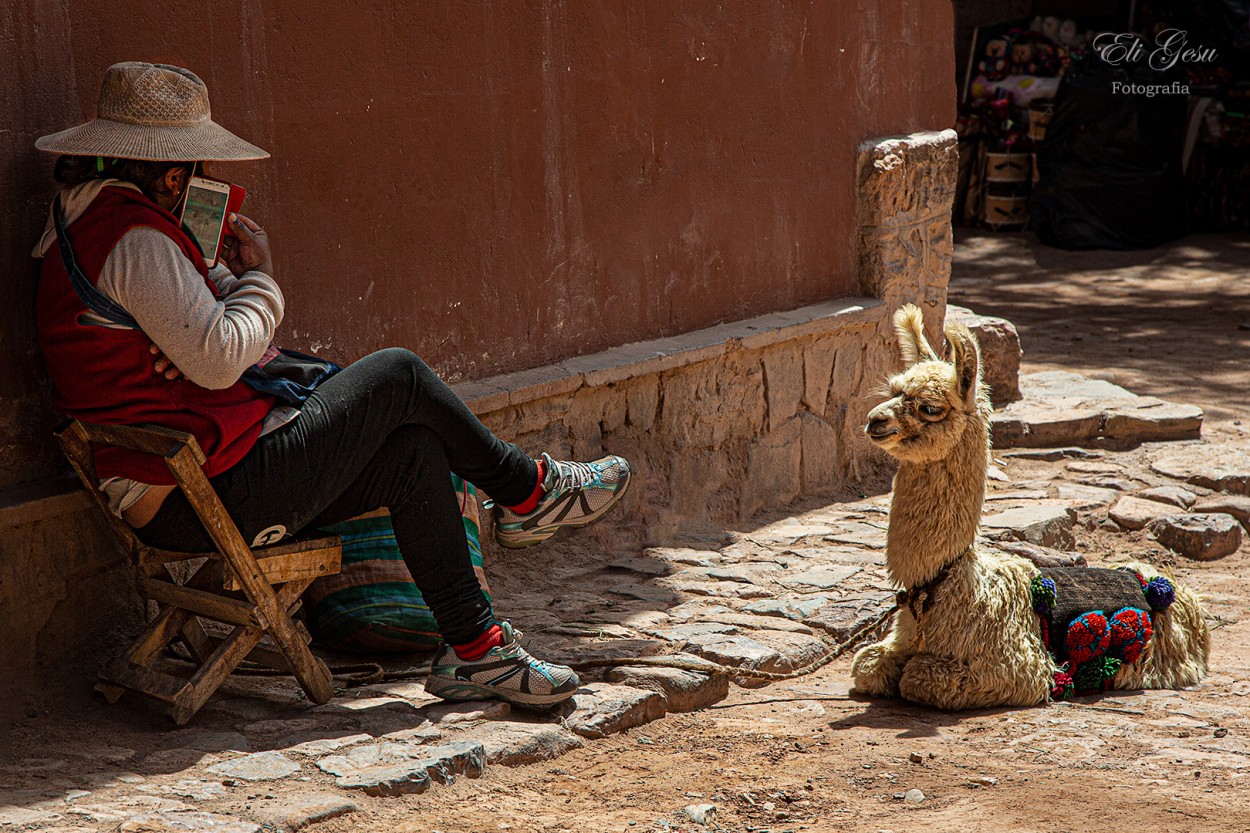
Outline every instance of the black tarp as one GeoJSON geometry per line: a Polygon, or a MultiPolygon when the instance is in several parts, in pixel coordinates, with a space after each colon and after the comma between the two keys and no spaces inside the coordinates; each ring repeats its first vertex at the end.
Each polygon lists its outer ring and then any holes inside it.
{"type": "Polygon", "coordinates": [[[1044,142],[1037,152],[1039,175],[1030,206],[1032,226],[1043,243],[1063,249],[1147,249],[1181,236],[1187,230],[1181,159],[1188,95],[1175,92],[1148,94],[1130,91],[1129,87],[1158,87],[1186,80],[1180,68],[1160,73],[1143,61],[1113,65],[1094,52],[1073,61],[1062,80],[1044,142]]]}

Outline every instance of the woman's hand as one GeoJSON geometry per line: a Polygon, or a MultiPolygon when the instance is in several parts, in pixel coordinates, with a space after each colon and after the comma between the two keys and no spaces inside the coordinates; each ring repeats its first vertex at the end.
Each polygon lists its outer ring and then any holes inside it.
{"type": "Polygon", "coordinates": [[[241,277],[245,272],[254,270],[262,272],[272,277],[272,263],[270,245],[266,232],[254,221],[242,215],[230,214],[227,219],[235,238],[227,237],[223,245],[226,265],[236,277],[241,277]]]}
{"type": "Polygon", "coordinates": [[[182,374],[167,356],[166,357],[155,343],[152,343],[149,348],[149,353],[157,357],[153,367],[155,372],[160,375],[163,375],[165,379],[172,380],[177,378],[182,374]]]}

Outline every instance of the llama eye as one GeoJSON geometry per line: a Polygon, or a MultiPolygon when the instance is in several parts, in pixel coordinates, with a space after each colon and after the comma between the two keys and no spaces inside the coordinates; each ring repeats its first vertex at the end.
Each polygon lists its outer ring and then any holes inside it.
{"type": "Polygon", "coordinates": [[[925,404],[920,406],[920,411],[925,415],[933,417],[941,416],[944,411],[941,407],[925,404]]]}

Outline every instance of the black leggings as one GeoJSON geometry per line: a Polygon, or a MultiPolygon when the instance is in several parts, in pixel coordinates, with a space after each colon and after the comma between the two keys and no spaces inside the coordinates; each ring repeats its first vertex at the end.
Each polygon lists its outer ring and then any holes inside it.
{"type": "MultiPolygon", "coordinates": [[[[298,419],[261,438],[239,463],[210,480],[248,544],[266,530],[279,526],[291,533],[336,523],[379,508],[389,508],[399,549],[447,643],[470,643],[495,621],[472,567],[458,500],[449,476],[452,471],[505,505],[521,503],[532,493],[537,481],[537,464],[516,446],[499,440],[419,357],[405,349],[387,349],[362,358],[321,385],[306,402],[298,419]]],[[[192,552],[211,551],[214,547],[183,494],[177,490],[168,497],[152,521],[135,532],[144,543],[160,548],[192,552]]]]}

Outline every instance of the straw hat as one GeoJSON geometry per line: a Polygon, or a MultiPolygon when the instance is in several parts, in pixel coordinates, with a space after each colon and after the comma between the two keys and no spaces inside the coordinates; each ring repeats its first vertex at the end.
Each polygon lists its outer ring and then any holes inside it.
{"type": "Polygon", "coordinates": [[[188,70],[168,65],[137,62],[113,64],[105,73],[98,101],[97,116],[93,121],[37,139],[36,149],[50,153],[108,157],[152,161],[224,161],[268,158],[269,153],[239,138],[212,121],[207,87],[200,78],[188,70]]]}

